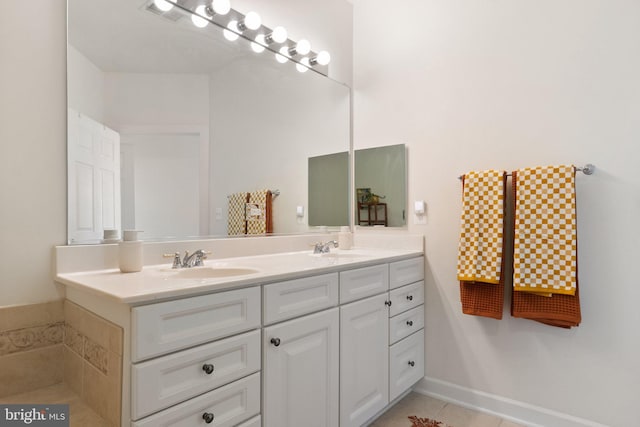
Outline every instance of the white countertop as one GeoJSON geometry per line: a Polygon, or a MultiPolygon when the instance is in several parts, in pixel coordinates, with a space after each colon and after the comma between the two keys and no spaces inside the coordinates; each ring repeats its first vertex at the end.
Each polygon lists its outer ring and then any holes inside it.
{"type": "Polygon", "coordinates": [[[178,277],[187,269],[171,270],[171,263],[167,264],[145,266],[141,272],[133,273],[121,273],[119,269],[110,269],[58,274],[54,278],[59,283],[103,296],[121,303],[136,305],[153,302],[164,299],[189,296],[267,283],[367,266],[382,262],[389,262],[421,256],[423,252],[416,250],[355,248],[351,250],[333,250],[328,254],[313,254],[309,251],[281,253],[265,255],[206,260],[203,267],[195,267],[190,270],[204,268],[223,269],[240,268],[256,270],[255,273],[233,276],[210,278],[190,278],[178,277]]]}

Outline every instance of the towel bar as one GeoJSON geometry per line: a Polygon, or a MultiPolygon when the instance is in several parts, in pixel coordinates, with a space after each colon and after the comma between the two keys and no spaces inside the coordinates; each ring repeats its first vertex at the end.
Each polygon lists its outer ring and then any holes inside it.
{"type": "MultiPolygon", "coordinates": [[[[583,167],[580,167],[574,166],[574,170],[577,172],[581,172],[585,174],[586,175],[591,175],[594,173],[595,169],[595,165],[591,164],[587,164],[583,167]]],[[[461,180],[464,178],[464,175],[461,175],[457,177],[461,180]]],[[[512,173],[508,173],[505,175],[509,176],[512,176],[512,173]]]]}

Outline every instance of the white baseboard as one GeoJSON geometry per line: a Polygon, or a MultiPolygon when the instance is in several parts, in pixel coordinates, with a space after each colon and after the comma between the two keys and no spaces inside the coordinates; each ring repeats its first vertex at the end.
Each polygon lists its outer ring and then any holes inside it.
{"type": "Polygon", "coordinates": [[[426,377],[412,388],[415,392],[429,396],[464,407],[493,415],[530,427],[608,427],[602,424],[563,413],[500,396],[464,387],[430,377],[426,377]]]}

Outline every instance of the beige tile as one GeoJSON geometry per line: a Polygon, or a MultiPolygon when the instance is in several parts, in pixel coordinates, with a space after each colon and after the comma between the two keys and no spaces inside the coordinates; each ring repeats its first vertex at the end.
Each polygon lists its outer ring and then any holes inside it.
{"type": "Polygon", "coordinates": [[[104,374],[107,374],[109,352],[103,347],[89,339],[87,337],[84,341],[84,359],[90,363],[104,374]]]}
{"type": "Polygon", "coordinates": [[[407,417],[410,416],[417,416],[423,418],[434,418],[442,409],[446,404],[446,403],[437,399],[428,396],[413,392],[411,392],[399,402],[398,406],[403,410],[407,417]]]}
{"type": "Polygon", "coordinates": [[[39,326],[61,322],[64,320],[63,303],[63,299],[50,302],[0,308],[0,332],[5,331],[39,326]]]}
{"type": "Polygon", "coordinates": [[[65,319],[66,323],[75,329],[82,335],[103,347],[118,354],[122,355],[123,339],[123,333],[122,328],[65,299],[65,319]]]}
{"type": "Polygon", "coordinates": [[[502,421],[500,418],[488,414],[482,413],[449,403],[448,402],[437,415],[437,420],[458,427],[498,427],[502,421]]]}
{"type": "Polygon", "coordinates": [[[94,412],[83,402],[79,396],[75,393],[65,384],[60,383],[58,384],[3,398],[0,398],[0,403],[6,404],[27,402],[35,404],[69,404],[70,427],[113,427],[117,425],[105,420],[94,412]]]}
{"type": "Polygon", "coordinates": [[[66,346],[77,354],[82,357],[84,356],[84,339],[78,330],[70,325],[66,324],[65,327],[64,342],[66,346]]]}
{"type": "Polygon", "coordinates": [[[503,420],[499,426],[500,427],[526,427],[525,425],[516,423],[508,420],[503,420]]]}
{"type": "Polygon", "coordinates": [[[52,324],[42,325],[0,332],[0,356],[8,354],[31,350],[39,348],[62,343],[63,333],[63,322],[58,322],[52,324]]]}
{"type": "Polygon", "coordinates": [[[79,306],[68,300],[64,300],[64,317],[65,323],[73,328],[80,333],[82,327],[84,310],[79,306]]]}
{"type": "Polygon", "coordinates": [[[62,382],[63,378],[63,353],[63,344],[27,351],[11,354],[0,357],[0,396],[8,396],[43,387],[62,382]]]}
{"type": "Polygon", "coordinates": [[[74,352],[65,346],[63,350],[64,370],[64,383],[75,393],[80,396],[82,395],[82,384],[84,359],[74,352]]]}
{"type": "Polygon", "coordinates": [[[116,424],[120,422],[121,402],[121,368],[122,364],[120,356],[111,352],[108,357],[109,362],[108,375],[103,374],[92,365],[86,361],[83,365],[83,398],[87,405],[97,413],[108,421],[116,424]]]}
{"type": "Polygon", "coordinates": [[[41,388],[0,398],[0,403],[7,404],[18,403],[49,404],[56,404],[69,403],[70,400],[76,397],[64,383],[58,383],[53,385],[41,388]]]}

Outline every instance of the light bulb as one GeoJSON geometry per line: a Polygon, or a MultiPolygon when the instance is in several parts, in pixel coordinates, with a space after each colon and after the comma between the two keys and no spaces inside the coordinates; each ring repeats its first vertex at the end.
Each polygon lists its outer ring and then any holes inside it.
{"type": "Polygon", "coordinates": [[[307,55],[311,50],[311,46],[309,41],[305,39],[301,39],[296,43],[295,50],[296,54],[303,55],[307,55]]]}
{"type": "Polygon", "coordinates": [[[222,15],[226,15],[230,10],[230,4],[229,0],[213,0],[211,5],[213,10],[216,14],[222,15]]]}
{"type": "Polygon", "coordinates": [[[315,57],[310,60],[310,64],[313,65],[317,64],[322,65],[328,65],[331,59],[330,54],[326,51],[320,51],[315,57]]]}
{"type": "Polygon", "coordinates": [[[234,41],[238,39],[239,37],[240,36],[236,33],[239,32],[239,31],[237,27],[237,21],[233,20],[228,23],[227,27],[228,29],[223,30],[223,34],[226,39],[230,41],[234,41]]]}
{"type": "Polygon", "coordinates": [[[277,27],[273,29],[272,33],[266,36],[266,41],[269,43],[273,42],[278,43],[282,43],[286,41],[288,36],[285,28],[281,26],[277,26],[277,27]]]}
{"type": "Polygon", "coordinates": [[[285,45],[278,51],[280,52],[275,54],[276,60],[280,63],[285,63],[288,61],[289,57],[288,49],[285,45]]]}
{"type": "Polygon", "coordinates": [[[251,41],[251,47],[254,52],[259,53],[264,52],[266,43],[264,34],[259,34],[255,37],[255,41],[251,41]]]}
{"type": "Polygon", "coordinates": [[[243,30],[247,28],[251,30],[256,30],[260,28],[261,24],[261,20],[260,15],[252,11],[247,13],[243,20],[238,24],[239,29],[243,30]]]}
{"type": "Polygon", "coordinates": [[[199,28],[203,28],[207,26],[209,22],[208,20],[203,17],[207,16],[206,10],[206,6],[202,5],[201,5],[196,8],[195,12],[196,13],[191,15],[191,19],[193,24],[197,27],[199,28]]]}
{"type": "Polygon", "coordinates": [[[301,59],[300,63],[297,63],[296,66],[297,71],[301,72],[302,73],[306,72],[309,69],[310,65],[309,58],[306,57],[301,59]]]}
{"type": "Polygon", "coordinates": [[[173,4],[165,0],[154,0],[154,5],[160,10],[164,12],[166,12],[172,9],[173,8],[173,4]]]}

